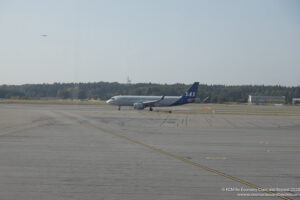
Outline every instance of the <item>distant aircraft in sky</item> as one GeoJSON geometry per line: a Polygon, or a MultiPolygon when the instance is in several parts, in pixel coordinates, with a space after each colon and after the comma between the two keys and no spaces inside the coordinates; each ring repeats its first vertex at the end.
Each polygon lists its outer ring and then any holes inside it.
{"type": "Polygon", "coordinates": [[[121,106],[133,106],[135,110],[136,109],[141,110],[147,107],[149,107],[149,111],[150,111],[154,110],[151,108],[155,107],[170,106],[174,106],[181,105],[194,102],[197,93],[199,82],[194,82],[194,84],[181,96],[134,96],[124,95],[115,96],[108,100],[107,103],[113,105],[117,105],[120,111],[121,106]]]}
{"type": "Polygon", "coordinates": [[[39,36],[46,37],[49,35],[43,34],[39,36]]]}

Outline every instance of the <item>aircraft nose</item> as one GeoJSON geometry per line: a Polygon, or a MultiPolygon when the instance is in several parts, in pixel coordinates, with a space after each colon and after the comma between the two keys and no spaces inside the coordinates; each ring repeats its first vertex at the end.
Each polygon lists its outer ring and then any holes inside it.
{"type": "Polygon", "coordinates": [[[106,101],[106,103],[111,104],[111,99],[110,99],[106,101]]]}

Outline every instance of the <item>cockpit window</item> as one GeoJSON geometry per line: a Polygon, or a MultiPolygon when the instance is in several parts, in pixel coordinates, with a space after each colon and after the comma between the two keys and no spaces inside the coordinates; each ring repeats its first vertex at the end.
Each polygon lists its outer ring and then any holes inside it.
{"type": "Polygon", "coordinates": [[[111,100],[115,100],[115,98],[111,98],[111,100]]]}

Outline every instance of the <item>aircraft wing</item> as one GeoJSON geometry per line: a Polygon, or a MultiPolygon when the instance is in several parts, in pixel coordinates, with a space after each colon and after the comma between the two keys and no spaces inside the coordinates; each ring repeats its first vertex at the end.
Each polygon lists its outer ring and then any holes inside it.
{"type": "Polygon", "coordinates": [[[146,101],[141,103],[146,107],[149,106],[152,106],[156,103],[158,103],[163,100],[165,96],[163,96],[159,99],[154,101],[146,101]]]}

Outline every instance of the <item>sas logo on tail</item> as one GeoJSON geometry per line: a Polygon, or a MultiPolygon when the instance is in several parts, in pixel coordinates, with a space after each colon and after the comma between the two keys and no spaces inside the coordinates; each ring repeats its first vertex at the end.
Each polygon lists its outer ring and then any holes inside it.
{"type": "Polygon", "coordinates": [[[195,97],[195,92],[186,92],[185,96],[191,97],[195,97]]]}

